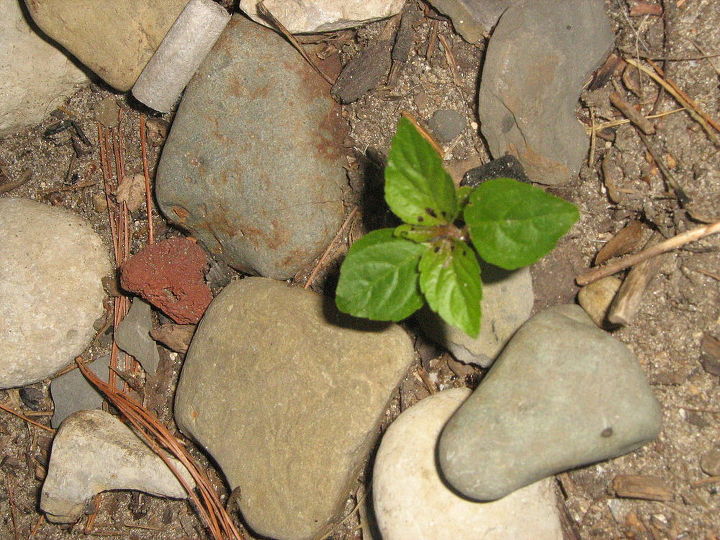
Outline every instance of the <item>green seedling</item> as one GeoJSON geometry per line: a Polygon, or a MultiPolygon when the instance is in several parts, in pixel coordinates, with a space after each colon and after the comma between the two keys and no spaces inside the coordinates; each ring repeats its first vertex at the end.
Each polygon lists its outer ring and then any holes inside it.
{"type": "Polygon", "coordinates": [[[528,184],[508,178],[492,178],[475,188],[463,187],[456,189],[449,174],[444,170],[440,156],[408,118],[401,118],[392,142],[385,174],[385,199],[392,212],[405,223],[397,227],[376,230],[366,235],[352,245],[342,265],[336,293],[336,305],[344,313],[379,321],[399,321],[411,315],[426,303],[448,323],[475,338],[480,331],[482,286],[478,256],[492,264],[510,271],[534,263],[554,248],[557,242],[578,219],[579,213],[574,205],[528,184]]]}

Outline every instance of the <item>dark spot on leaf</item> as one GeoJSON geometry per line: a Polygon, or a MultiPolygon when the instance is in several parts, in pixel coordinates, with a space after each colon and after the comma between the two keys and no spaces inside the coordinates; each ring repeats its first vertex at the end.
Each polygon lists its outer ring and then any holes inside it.
{"type": "Polygon", "coordinates": [[[432,217],[436,218],[437,216],[436,212],[431,208],[429,208],[429,207],[425,209],[426,213],[432,217]]]}
{"type": "Polygon", "coordinates": [[[417,219],[419,222],[423,222],[424,221],[424,217],[422,216],[418,216],[417,219]]]}
{"type": "Polygon", "coordinates": [[[433,251],[434,253],[438,253],[440,251],[440,247],[438,246],[434,246],[433,251]]]}

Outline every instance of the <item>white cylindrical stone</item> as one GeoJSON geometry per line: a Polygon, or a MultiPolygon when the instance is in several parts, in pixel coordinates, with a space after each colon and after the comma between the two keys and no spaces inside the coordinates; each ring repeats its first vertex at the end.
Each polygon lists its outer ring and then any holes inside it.
{"type": "Polygon", "coordinates": [[[134,97],[149,107],[161,112],[167,112],[171,110],[185,87],[217,40],[231,17],[224,8],[211,0],[190,0],[171,28],[154,54],[138,78],[132,90],[134,97]]]}

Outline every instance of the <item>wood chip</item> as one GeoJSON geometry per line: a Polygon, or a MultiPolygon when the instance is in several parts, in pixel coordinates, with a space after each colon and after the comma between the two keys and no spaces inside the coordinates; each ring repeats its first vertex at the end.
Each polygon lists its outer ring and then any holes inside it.
{"type": "Polygon", "coordinates": [[[673,493],[662,478],[651,476],[629,475],[618,475],[613,479],[612,486],[614,491],[618,497],[641,499],[659,501],[669,501],[673,500],[673,493]]]}
{"type": "Polygon", "coordinates": [[[167,323],[151,330],[150,335],[154,340],[158,341],[172,350],[181,353],[186,353],[196,328],[196,325],[183,325],[167,323]]]}
{"type": "Polygon", "coordinates": [[[659,17],[663,15],[663,9],[661,5],[647,2],[643,1],[638,1],[630,7],[629,14],[631,16],[643,16],[647,15],[659,17]]]}
{"type": "Polygon", "coordinates": [[[609,260],[615,257],[621,256],[635,251],[642,247],[645,238],[650,231],[648,227],[641,222],[633,220],[627,226],[622,229],[601,248],[595,258],[595,265],[600,265],[609,260]]]}
{"type": "Polygon", "coordinates": [[[703,336],[700,346],[701,348],[701,364],[706,372],[713,375],[720,376],[720,339],[717,338],[706,332],[703,336]]]}
{"type": "Polygon", "coordinates": [[[626,116],[630,121],[647,135],[655,134],[655,127],[648,119],[643,116],[641,112],[636,109],[626,101],[622,97],[618,92],[612,92],[609,97],[612,104],[626,116]]]}

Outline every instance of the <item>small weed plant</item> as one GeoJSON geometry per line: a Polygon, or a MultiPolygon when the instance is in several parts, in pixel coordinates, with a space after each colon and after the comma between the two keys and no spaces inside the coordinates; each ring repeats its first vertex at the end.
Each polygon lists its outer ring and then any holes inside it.
{"type": "Polygon", "coordinates": [[[480,330],[482,285],[478,255],[487,262],[507,270],[513,270],[534,263],[554,248],[557,242],[578,219],[579,213],[574,205],[528,184],[508,178],[493,178],[476,187],[455,187],[449,174],[444,170],[440,156],[409,119],[402,117],[398,124],[385,171],[385,199],[392,212],[404,222],[397,227],[374,230],[352,245],[342,265],[336,293],[336,305],[344,313],[379,321],[399,321],[411,315],[426,303],[448,323],[476,338],[480,330]]]}

